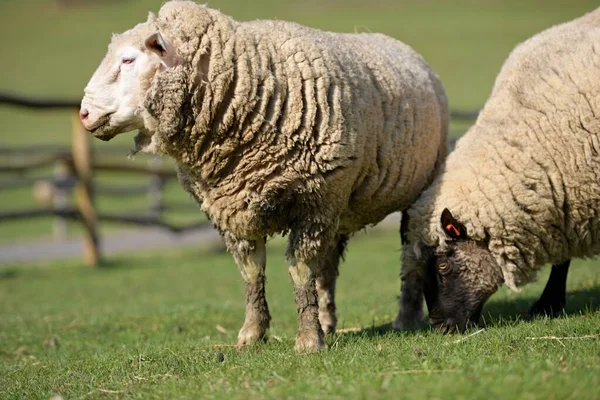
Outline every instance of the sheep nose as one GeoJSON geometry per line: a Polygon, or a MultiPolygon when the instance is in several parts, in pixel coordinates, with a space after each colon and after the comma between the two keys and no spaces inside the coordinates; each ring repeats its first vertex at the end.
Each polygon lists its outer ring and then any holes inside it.
{"type": "Polygon", "coordinates": [[[80,118],[83,122],[84,121],[88,118],[89,114],[89,111],[86,109],[81,109],[79,113],[80,118]]]}

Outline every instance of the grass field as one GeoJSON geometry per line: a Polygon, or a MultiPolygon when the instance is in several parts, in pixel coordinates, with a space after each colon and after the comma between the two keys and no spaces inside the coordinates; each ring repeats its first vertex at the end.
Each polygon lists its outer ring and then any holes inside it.
{"type": "Polygon", "coordinates": [[[567,315],[555,320],[522,321],[519,317],[540,294],[547,275],[518,294],[503,290],[494,296],[485,308],[485,329],[474,336],[444,336],[428,331],[400,334],[388,330],[397,310],[399,241],[396,232],[374,230],[351,241],[347,261],[342,265],[338,288],[339,328],[362,328],[357,332],[337,334],[328,339],[329,351],[314,355],[295,355],[293,349],[296,322],[293,289],[283,260],[283,240],[270,241],[267,295],[273,318],[270,343],[239,351],[232,347],[244,317],[243,283],[230,256],[215,254],[201,249],[123,256],[111,259],[105,269],[89,270],[75,262],[6,267],[0,270],[0,399],[48,399],[55,393],[67,399],[98,398],[216,398],[239,399],[270,398],[347,398],[595,399],[600,391],[600,278],[596,261],[576,262],[570,275],[567,315]],[[547,336],[569,337],[565,339],[529,339],[547,336]]]}
{"type": "MultiPolygon", "coordinates": [[[[291,20],[321,29],[346,32],[380,31],[404,41],[421,53],[439,74],[446,88],[453,109],[475,109],[483,104],[491,89],[493,81],[508,53],[519,42],[549,26],[583,14],[597,6],[597,0],[455,0],[379,0],[368,2],[353,0],[288,1],[258,0],[248,2],[237,0],[209,0],[208,4],[240,20],[271,18],[291,20]]],[[[149,10],[157,11],[164,0],[81,0],[82,6],[59,7],[57,0],[2,0],[0,4],[0,35],[4,37],[2,57],[4,67],[0,76],[0,90],[36,96],[56,96],[76,99],[81,97],[83,88],[104,55],[112,32],[121,32],[144,20],[149,10]]],[[[23,145],[70,144],[70,114],[63,112],[34,112],[0,106],[0,145],[23,145]]],[[[47,218],[6,224],[0,221],[0,242],[49,237],[51,233],[51,220],[47,218]]],[[[0,192],[0,210],[36,207],[29,189],[0,192]]],[[[140,209],[145,203],[144,196],[125,200],[100,198],[98,203],[101,210],[110,212],[140,209]]],[[[95,147],[119,146],[126,149],[132,144],[131,135],[124,135],[107,144],[95,141],[95,147]]],[[[175,185],[166,196],[178,201],[186,201],[189,197],[175,185]]],[[[197,217],[190,212],[167,216],[178,221],[197,217]]],[[[465,124],[453,123],[453,129],[465,129],[465,124]]],[[[138,184],[137,177],[123,178],[138,184]]],[[[0,173],[0,180],[11,178],[0,173]]],[[[124,150],[122,161],[127,162],[124,150]]]]}
{"type": "MultiPolygon", "coordinates": [[[[439,74],[446,88],[453,109],[476,109],[484,103],[504,59],[516,44],[542,29],[585,13],[597,6],[597,0],[572,0],[567,3],[563,0],[494,1],[486,0],[405,0],[401,1],[379,0],[370,2],[333,0],[285,1],[254,0],[250,3],[239,0],[211,0],[207,3],[240,20],[271,18],[291,20],[321,29],[346,32],[383,32],[404,41],[419,51],[439,74]]],[[[121,32],[144,20],[149,10],[157,11],[164,0],[81,0],[82,6],[59,7],[57,0],[5,0],[0,2],[0,35],[4,37],[2,57],[4,67],[0,76],[0,90],[35,96],[53,96],[78,99],[83,95],[83,88],[104,55],[112,32],[121,32]]],[[[0,106],[0,145],[24,145],[69,144],[71,137],[70,114],[66,112],[36,112],[0,106]]],[[[6,223],[0,222],[0,243],[50,237],[52,230],[51,218],[6,223]]],[[[0,192],[0,210],[10,210],[36,207],[30,188],[0,192]]],[[[98,204],[102,212],[127,212],[145,207],[145,199],[142,195],[127,199],[99,198],[98,204]]],[[[131,135],[124,135],[107,144],[93,141],[97,148],[116,146],[126,149],[132,145],[131,135]]],[[[167,196],[179,202],[188,201],[188,196],[175,185],[169,189],[167,196]]],[[[179,212],[166,215],[172,220],[183,221],[203,217],[190,212],[179,212]]],[[[140,183],[137,176],[122,177],[124,182],[140,183]]],[[[453,129],[459,131],[466,129],[465,123],[453,123],[453,129]]],[[[70,231],[76,235],[79,231],[76,225],[70,225],[70,231]]],[[[0,181],[14,178],[0,173],[0,181]]],[[[111,231],[115,225],[103,226],[111,231]]],[[[127,162],[124,149],[122,161],[127,162]]],[[[48,175],[52,171],[40,171],[48,175]]]]}

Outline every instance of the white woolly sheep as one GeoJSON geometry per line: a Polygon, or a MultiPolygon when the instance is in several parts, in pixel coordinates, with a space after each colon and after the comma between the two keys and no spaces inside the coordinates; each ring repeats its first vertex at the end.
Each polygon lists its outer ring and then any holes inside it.
{"type": "Polygon", "coordinates": [[[530,313],[561,312],[564,305],[564,288],[570,259],[598,255],[600,249],[600,8],[580,18],[548,29],[517,46],[505,63],[496,81],[491,95],[475,124],[458,142],[456,148],[448,157],[439,174],[408,211],[406,239],[403,258],[401,310],[394,324],[395,328],[410,328],[418,324],[421,317],[423,290],[428,305],[430,322],[443,331],[464,330],[468,322],[476,322],[484,304],[502,283],[514,290],[536,279],[538,270],[546,263],[554,264],[552,275],[542,296],[530,313]]]}
{"type": "Polygon", "coordinates": [[[400,42],[380,34],[338,34],[319,31],[288,22],[274,21],[238,22],[215,10],[187,1],[166,2],[155,18],[113,39],[107,55],[86,88],[82,106],[82,120],[95,136],[107,140],[128,129],[139,128],[135,150],[167,155],[177,160],[180,182],[191,193],[221,233],[246,282],[246,318],[238,337],[238,345],[253,344],[265,338],[270,320],[265,294],[265,236],[288,233],[289,243],[287,254],[298,312],[297,351],[312,351],[325,348],[323,333],[334,331],[336,323],[334,293],[339,264],[348,236],[369,224],[377,223],[392,212],[405,210],[431,180],[445,156],[448,115],[447,101],[441,83],[420,55],[400,42]]]}

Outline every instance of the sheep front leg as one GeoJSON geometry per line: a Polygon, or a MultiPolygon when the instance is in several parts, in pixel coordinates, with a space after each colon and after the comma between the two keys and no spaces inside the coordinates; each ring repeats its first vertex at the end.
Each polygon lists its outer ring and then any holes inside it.
{"type": "Polygon", "coordinates": [[[267,337],[267,332],[271,320],[265,295],[265,276],[266,258],[265,239],[260,239],[255,241],[239,240],[230,235],[224,235],[226,244],[233,256],[244,280],[246,284],[246,302],[245,321],[239,332],[238,337],[237,346],[244,346],[253,345],[261,341],[265,341],[267,337]]]}
{"type": "MultiPolygon", "coordinates": [[[[316,284],[317,276],[325,277],[322,268],[326,264],[327,256],[334,242],[335,233],[321,227],[313,227],[302,231],[292,232],[289,237],[288,258],[290,262],[289,272],[295,287],[295,298],[297,309],[298,328],[295,349],[299,352],[315,352],[327,348],[319,320],[319,303],[316,284]]],[[[330,290],[332,280],[328,279],[330,290]]]]}
{"type": "Polygon", "coordinates": [[[265,240],[255,240],[253,250],[245,254],[245,258],[238,263],[238,267],[246,283],[246,300],[245,321],[239,332],[237,345],[240,346],[252,345],[267,339],[267,331],[269,327],[271,319],[265,295],[265,279],[266,257],[265,240]]]}
{"type": "Polygon", "coordinates": [[[337,322],[335,299],[335,293],[336,281],[339,274],[338,270],[340,261],[343,256],[347,241],[347,237],[343,235],[339,235],[336,239],[337,246],[332,246],[328,252],[326,257],[322,259],[322,265],[316,279],[316,286],[318,297],[318,302],[319,306],[318,313],[320,325],[322,330],[325,335],[334,334],[337,322]]]}
{"type": "Polygon", "coordinates": [[[315,278],[319,270],[319,262],[315,260],[309,262],[299,261],[292,264],[289,271],[295,287],[295,300],[297,308],[298,329],[296,340],[295,350],[299,352],[315,352],[327,348],[319,320],[318,315],[318,297],[316,287],[315,278]]]}

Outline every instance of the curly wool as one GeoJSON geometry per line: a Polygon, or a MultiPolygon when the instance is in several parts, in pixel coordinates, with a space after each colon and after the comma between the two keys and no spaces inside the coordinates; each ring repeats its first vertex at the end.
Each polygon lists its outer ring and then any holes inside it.
{"type": "MultiPolygon", "coordinates": [[[[444,249],[446,237],[440,226],[440,214],[447,207],[459,221],[466,225],[469,236],[478,241],[489,241],[489,247],[502,269],[505,283],[513,290],[536,279],[538,270],[546,263],[557,263],[571,258],[590,257],[600,253],[600,54],[600,8],[578,19],[549,29],[517,46],[502,68],[490,97],[475,124],[458,142],[455,150],[449,155],[441,173],[408,212],[410,217],[408,238],[413,244],[411,252],[417,252],[420,244],[444,249]]],[[[414,262],[404,268],[417,267],[414,262]]]]}
{"type": "Polygon", "coordinates": [[[169,45],[177,51],[178,65],[159,73],[154,79],[143,110],[146,129],[135,138],[138,149],[171,156],[178,162],[181,181],[219,228],[241,238],[252,240],[276,233],[296,232],[298,241],[315,241],[316,248],[331,235],[330,226],[340,233],[352,233],[367,225],[376,223],[392,212],[406,209],[433,177],[446,154],[448,104],[441,83],[423,59],[407,45],[380,34],[342,34],[323,32],[288,22],[274,21],[237,22],[215,10],[187,1],[171,1],[162,7],[155,22],[169,45]]]}

